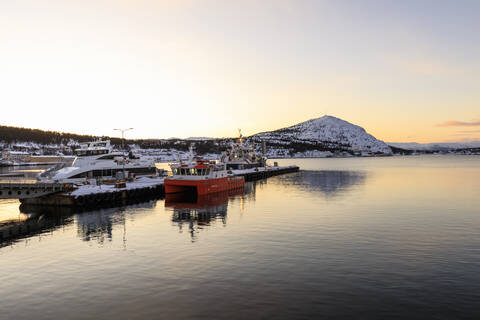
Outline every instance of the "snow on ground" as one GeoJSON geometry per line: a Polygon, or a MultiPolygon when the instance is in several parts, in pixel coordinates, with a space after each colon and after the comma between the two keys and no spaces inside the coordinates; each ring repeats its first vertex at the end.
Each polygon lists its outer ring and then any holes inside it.
{"type": "Polygon", "coordinates": [[[154,178],[140,177],[135,182],[126,182],[126,188],[117,188],[113,185],[106,185],[106,184],[98,186],[94,185],[82,185],[69,194],[76,197],[86,195],[93,194],[108,193],[126,190],[136,189],[143,188],[155,187],[164,183],[164,178],[154,178]]]}

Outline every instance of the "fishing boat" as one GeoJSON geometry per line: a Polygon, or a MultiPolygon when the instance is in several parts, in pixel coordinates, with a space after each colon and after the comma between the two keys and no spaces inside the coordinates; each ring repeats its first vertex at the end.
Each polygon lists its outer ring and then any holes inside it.
{"type": "Polygon", "coordinates": [[[215,161],[201,159],[193,156],[192,148],[190,148],[190,154],[189,159],[185,162],[180,160],[178,164],[171,164],[172,176],[164,179],[165,194],[185,192],[191,192],[198,195],[202,195],[231,190],[244,188],[245,182],[244,177],[236,177],[228,174],[225,162],[216,163],[215,161]]]}
{"type": "Polygon", "coordinates": [[[247,143],[244,139],[240,129],[239,130],[239,137],[232,142],[231,142],[230,146],[226,151],[222,153],[220,161],[226,163],[227,170],[239,170],[255,168],[262,167],[266,166],[265,146],[263,146],[263,154],[257,153],[254,145],[247,143]]]}

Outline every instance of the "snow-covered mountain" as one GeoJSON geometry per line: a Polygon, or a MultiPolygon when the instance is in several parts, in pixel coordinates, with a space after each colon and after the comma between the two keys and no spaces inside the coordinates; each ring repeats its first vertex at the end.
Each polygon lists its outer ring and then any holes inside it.
{"type": "Polygon", "coordinates": [[[266,140],[269,144],[282,145],[286,147],[289,145],[298,144],[305,146],[312,146],[308,149],[341,150],[355,152],[366,152],[382,154],[392,154],[390,147],[385,142],[378,140],[374,137],[366,132],[362,127],[352,124],[344,120],[331,116],[326,116],[306,121],[293,126],[273,131],[260,133],[250,137],[255,140],[266,140]]]}
{"type": "Polygon", "coordinates": [[[214,140],[217,138],[207,137],[189,137],[183,140],[192,141],[205,141],[214,140]]]}
{"type": "Polygon", "coordinates": [[[452,150],[465,149],[476,148],[480,148],[480,141],[473,141],[471,142],[461,142],[439,143],[427,143],[423,144],[414,142],[406,143],[387,143],[391,146],[409,150],[424,151],[437,151],[452,150]]]}

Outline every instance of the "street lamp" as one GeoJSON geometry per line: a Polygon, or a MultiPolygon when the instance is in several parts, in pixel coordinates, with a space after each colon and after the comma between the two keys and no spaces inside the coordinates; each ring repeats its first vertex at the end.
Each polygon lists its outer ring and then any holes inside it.
{"type": "Polygon", "coordinates": [[[131,130],[134,128],[127,128],[123,129],[114,129],[112,130],[116,130],[121,132],[122,145],[122,149],[124,149],[124,133],[129,130],[131,130]]]}
{"type": "MultiPolygon", "coordinates": [[[[121,132],[122,142],[122,152],[124,152],[124,133],[129,130],[131,130],[134,128],[127,128],[123,129],[113,129],[121,132]]],[[[124,154],[123,165],[123,178],[126,179],[125,172],[125,163],[126,159],[124,154]]]]}

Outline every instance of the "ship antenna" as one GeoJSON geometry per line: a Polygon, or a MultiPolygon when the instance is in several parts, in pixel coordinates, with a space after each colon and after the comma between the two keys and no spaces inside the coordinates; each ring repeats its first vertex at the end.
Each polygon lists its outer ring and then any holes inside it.
{"type": "Polygon", "coordinates": [[[189,148],[189,156],[188,160],[189,162],[189,166],[192,163],[194,155],[193,152],[193,144],[191,144],[189,148]]]}
{"type": "Polygon", "coordinates": [[[179,152],[177,150],[177,153],[176,153],[179,164],[183,164],[182,163],[181,157],[179,152]]]}

